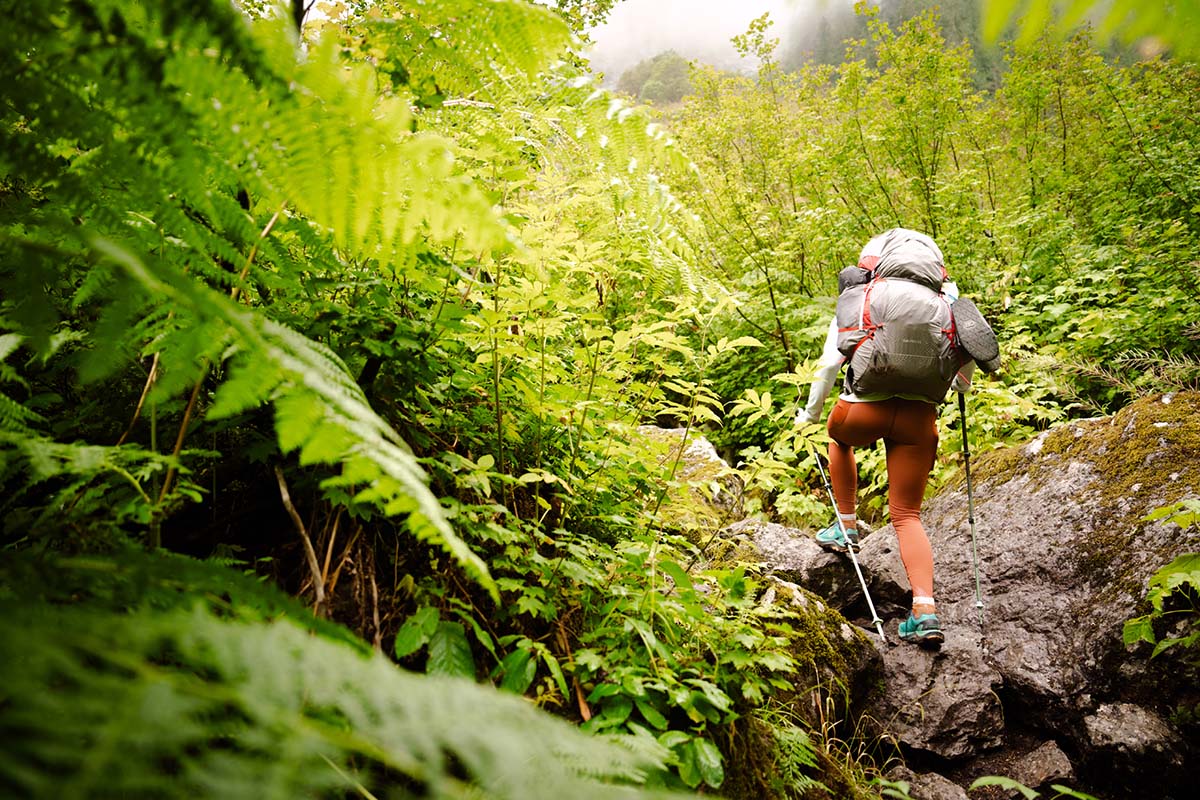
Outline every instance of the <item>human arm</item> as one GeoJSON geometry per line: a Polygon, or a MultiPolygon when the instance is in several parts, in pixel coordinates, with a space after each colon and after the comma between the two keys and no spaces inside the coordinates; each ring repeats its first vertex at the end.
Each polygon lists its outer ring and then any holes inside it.
{"type": "Polygon", "coordinates": [[[845,359],[837,348],[838,329],[836,317],[830,322],[824,347],[809,394],[806,406],[798,411],[795,420],[797,425],[814,423],[820,421],[825,402],[836,380],[837,374],[845,359]]]}

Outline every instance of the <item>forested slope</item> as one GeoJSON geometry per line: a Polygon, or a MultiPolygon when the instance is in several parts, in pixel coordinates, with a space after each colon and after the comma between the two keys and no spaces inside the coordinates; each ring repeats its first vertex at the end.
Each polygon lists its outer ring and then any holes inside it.
{"type": "MultiPolygon", "coordinates": [[[[1083,39],[1014,52],[1004,84],[993,96],[969,90],[966,51],[944,47],[933,17],[873,32],[875,60],[790,74],[775,67],[766,26],[752,28],[741,45],[765,58],[758,76],[693,75],[697,93],[667,120],[596,91],[563,17],[540,5],[462,0],[335,5],[304,25],[264,4],[57,0],[9,6],[1,33],[3,177],[0,189],[0,447],[4,688],[0,690],[0,784],[8,796],[187,796],[608,797],[736,786],[758,796],[871,796],[875,765],[838,750],[839,729],[803,723],[779,700],[817,670],[802,616],[758,613],[759,578],[735,557],[716,563],[703,548],[727,518],[665,514],[664,503],[719,494],[720,474],[678,493],[678,457],[636,432],[653,421],[710,433],[742,466],[750,509],[812,524],[825,515],[810,459],[820,433],[791,430],[793,386],[804,384],[830,309],[835,275],[868,236],[894,224],[925,229],[940,240],[952,272],[1003,333],[1006,372],[974,393],[979,446],[1020,438],[1070,415],[1114,407],[1147,390],[1197,383],[1197,76],[1194,66],[1164,60],[1122,69],[1106,64],[1083,39]]],[[[871,502],[879,508],[878,463],[865,458],[871,502]]]]}

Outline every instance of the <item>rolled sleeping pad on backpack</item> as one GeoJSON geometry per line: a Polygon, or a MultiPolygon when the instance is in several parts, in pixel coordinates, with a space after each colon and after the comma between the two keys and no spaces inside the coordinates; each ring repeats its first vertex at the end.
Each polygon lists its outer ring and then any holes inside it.
{"type": "Polygon", "coordinates": [[[872,272],[861,267],[852,265],[846,267],[838,273],[838,293],[839,295],[847,289],[851,287],[868,283],[872,277],[872,272]]]}
{"type": "Polygon", "coordinates": [[[994,373],[1000,369],[1000,357],[997,337],[973,302],[969,298],[961,297],[951,304],[951,311],[959,343],[985,373],[994,373]]]}

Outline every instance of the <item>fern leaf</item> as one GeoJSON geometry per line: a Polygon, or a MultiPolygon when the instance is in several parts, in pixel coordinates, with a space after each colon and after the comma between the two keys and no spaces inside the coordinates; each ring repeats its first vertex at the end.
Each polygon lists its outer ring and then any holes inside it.
{"type": "Polygon", "coordinates": [[[672,797],[635,788],[662,767],[667,752],[651,741],[634,746],[587,735],[510,694],[459,679],[424,677],[402,672],[381,655],[349,642],[328,623],[313,636],[311,616],[297,609],[293,615],[263,622],[257,613],[216,616],[204,590],[237,583],[237,599],[261,604],[268,593],[228,579],[225,567],[175,558],[156,566],[152,555],[26,563],[23,575],[7,562],[0,571],[0,639],[23,642],[0,666],[6,701],[0,708],[0,734],[7,744],[0,756],[0,784],[13,797],[145,795],[159,797],[280,798],[374,791],[397,797],[526,799],[672,797]],[[107,614],[96,607],[32,602],[18,588],[35,580],[100,597],[113,585],[134,611],[107,614]],[[166,603],[142,602],[140,587],[148,587],[166,603]],[[182,568],[200,592],[173,577],[182,568]]]}
{"type": "MultiPolygon", "coordinates": [[[[416,537],[442,547],[496,597],[497,591],[485,564],[452,530],[438,501],[427,486],[425,474],[407,444],[374,411],[340,359],[332,351],[293,330],[238,305],[222,295],[158,265],[150,265],[118,244],[95,236],[91,246],[125,270],[135,286],[207,323],[223,324],[244,359],[249,360],[238,369],[254,371],[259,363],[267,386],[275,382],[272,399],[278,412],[277,431],[284,451],[299,449],[304,462],[342,464],[343,472],[338,485],[364,486],[357,499],[377,504],[389,515],[407,515],[407,526],[416,537]]],[[[228,388],[218,389],[217,409],[225,412],[247,405],[244,379],[228,388]]]]}

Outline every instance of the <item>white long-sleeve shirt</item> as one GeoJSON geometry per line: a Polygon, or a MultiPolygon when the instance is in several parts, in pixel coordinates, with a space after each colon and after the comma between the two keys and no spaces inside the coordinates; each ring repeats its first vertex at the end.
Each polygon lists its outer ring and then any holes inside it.
{"type": "MultiPolygon", "coordinates": [[[[838,328],[836,316],[831,320],[806,407],[797,416],[797,421],[812,423],[820,420],[825,402],[846,359],[838,350],[838,328]]],[[[851,402],[871,402],[899,397],[933,403],[927,397],[904,394],[855,394],[845,386],[839,398],[851,402]]],[[[952,391],[963,392],[969,391],[976,362],[970,360],[960,368],[951,385],[952,391]]],[[[950,303],[958,298],[957,286],[951,282],[943,284],[942,293],[950,303]]]]}

